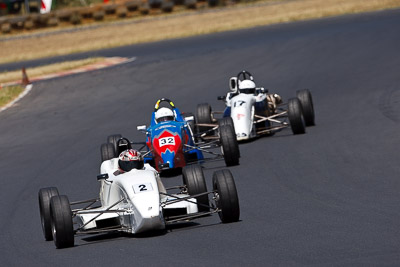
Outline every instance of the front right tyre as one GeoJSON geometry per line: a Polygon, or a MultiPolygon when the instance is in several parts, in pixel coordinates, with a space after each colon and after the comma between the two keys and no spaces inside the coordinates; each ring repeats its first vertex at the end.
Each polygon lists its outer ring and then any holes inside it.
{"type": "Polygon", "coordinates": [[[114,144],[110,143],[106,143],[102,144],[100,149],[101,153],[101,162],[103,162],[107,160],[109,160],[118,156],[119,155],[116,155],[114,147],[114,144]]]}
{"type": "Polygon", "coordinates": [[[219,210],[218,214],[222,222],[225,223],[235,222],[239,220],[240,212],[239,201],[236,186],[232,175],[230,171],[226,169],[214,172],[212,180],[213,184],[213,189],[215,192],[215,199],[216,205],[219,210]]]}
{"type": "Polygon", "coordinates": [[[305,124],[302,111],[302,107],[300,102],[298,98],[290,98],[288,102],[288,116],[293,134],[304,134],[305,132],[305,124]]]}
{"type": "Polygon", "coordinates": [[[116,155],[117,153],[118,155],[118,150],[117,143],[118,145],[118,140],[122,138],[122,135],[120,134],[113,134],[115,135],[111,135],[107,137],[107,143],[109,143],[113,144],[114,150],[116,155]]]}
{"type": "Polygon", "coordinates": [[[51,226],[52,234],[55,245],[58,249],[62,248],[73,247],[74,245],[74,234],[72,217],[72,213],[69,202],[68,197],[64,195],[59,195],[61,196],[56,196],[52,197],[50,202],[51,216],[51,226]]]}
{"type": "Polygon", "coordinates": [[[313,103],[312,96],[309,90],[307,89],[301,89],[303,90],[298,90],[296,93],[299,100],[302,106],[302,109],[305,122],[306,126],[314,126],[315,124],[315,115],[313,103]]]}
{"type": "MultiPolygon", "coordinates": [[[[211,124],[212,122],[212,113],[211,106],[207,103],[197,104],[196,115],[197,123],[202,124],[211,124]]],[[[198,132],[202,132],[206,131],[210,129],[210,127],[200,126],[198,128],[198,132]]]]}
{"type": "Polygon", "coordinates": [[[52,232],[51,230],[50,201],[53,196],[58,196],[59,194],[58,189],[55,187],[47,187],[49,188],[44,188],[40,189],[38,194],[41,222],[43,233],[46,241],[50,241],[53,240],[52,232]]]}
{"type": "Polygon", "coordinates": [[[224,117],[218,120],[218,122],[219,125],[228,125],[232,127],[233,130],[234,128],[234,123],[232,118],[230,117],[224,117]]]}

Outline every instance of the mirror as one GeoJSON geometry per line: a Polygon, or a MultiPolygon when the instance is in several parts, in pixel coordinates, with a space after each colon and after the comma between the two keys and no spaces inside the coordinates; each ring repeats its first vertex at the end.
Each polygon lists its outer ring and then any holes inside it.
{"type": "Polygon", "coordinates": [[[266,89],[262,87],[261,88],[257,88],[258,91],[259,89],[259,92],[263,94],[268,93],[268,89],[266,89]]]}
{"type": "Polygon", "coordinates": [[[187,121],[193,121],[194,120],[194,116],[187,116],[189,117],[184,117],[184,120],[187,121]]]}
{"type": "Polygon", "coordinates": [[[106,173],[104,174],[100,174],[97,176],[97,180],[103,180],[109,178],[108,174],[106,173]]]}
{"type": "Polygon", "coordinates": [[[230,90],[233,92],[237,92],[237,77],[231,77],[229,81],[230,90]]]}
{"type": "Polygon", "coordinates": [[[137,130],[140,131],[146,131],[146,127],[147,129],[146,125],[139,125],[141,126],[137,126],[137,130]]]}

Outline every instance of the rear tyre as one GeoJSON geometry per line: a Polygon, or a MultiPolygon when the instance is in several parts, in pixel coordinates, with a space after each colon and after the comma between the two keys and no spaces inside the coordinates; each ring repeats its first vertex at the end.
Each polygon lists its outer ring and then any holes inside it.
{"type": "Polygon", "coordinates": [[[291,98],[288,102],[288,115],[290,123],[290,124],[293,134],[304,134],[305,132],[305,123],[303,117],[302,111],[302,107],[300,102],[299,99],[295,98],[291,98]]]}
{"type": "Polygon", "coordinates": [[[227,119],[226,121],[221,123],[222,119],[219,122],[219,136],[223,155],[225,162],[227,166],[231,166],[238,165],[239,163],[240,153],[238,143],[236,137],[233,126],[228,124],[222,124],[227,122],[227,119]]]}
{"type": "Polygon", "coordinates": [[[73,227],[72,214],[69,201],[67,196],[63,195],[59,196],[53,196],[50,202],[51,214],[52,223],[51,224],[53,238],[56,248],[65,248],[74,246],[74,232],[73,227]]]}
{"type": "MultiPolygon", "coordinates": [[[[197,123],[202,124],[211,124],[212,122],[212,118],[211,116],[212,112],[211,107],[210,105],[206,103],[201,103],[203,104],[199,104],[197,107],[196,113],[197,123]]],[[[209,127],[205,127],[199,126],[198,128],[198,132],[203,132],[209,130],[207,129],[211,129],[209,127]]]]}
{"type": "Polygon", "coordinates": [[[101,151],[101,161],[103,162],[107,160],[109,160],[116,157],[116,154],[114,149],[114,145],[111,143],[105,143],[103,144],[102,144],[100,149],[101,151]]]}
{"type": "Polygon", "coordinates": [[[297,97],[300,101],[302,108],[305,124],[307,126],[314,126],[315,124],[315,116],[313,103],[312,96],[309,90],[308,89],[305,89],[297,91],[297,97]]]}
{"type": "MultiPolygon", "coordinates": [[[[198,165],[190,165],[192,166],[187,166],[182,169],[183,182],[186,186],[189,195],[193,195],[201,193],[207,192],[207,188],[202,168],[198,165]]],[[[198,212],[209,212],[209,202],[208,195],[203,195],[196,198],[198,205],[198,212]]]]}
{"type": "Polygon", "coordinates": [[[235,183],[232,175],[229,170],[225,169],[214,172],[212,180],[213,182],[213,190],[217,192],[216,201],[216,205],[220,210],[218,213],[220,218],[223,223],[235,222],[239,220],[240,214],[239,201],[238,197],[235,183]]]}
{"type": "Polygon", "coordinates": [[[122,135],[120,134],[113,134],[115,135],[111,135],[107,137],[107,143],[109,143],[113,144],[115,153],[118,153],[118,149],[117,144],[118,140],[122,138],[122,135]]]}
{"type": "Polygon", "coordinates": [[[44,188],[40,189],[39,194],[38,192],[39,203],[41,222],[43,233],[46,241],[50,241],[53,240],[51,228],[51,219],[50,212],[51,214],[50,207],[50,201],[53,196],[57,196],[60,194],[59,193],[56,187],[47,187],[49,188],[44,188]]]}

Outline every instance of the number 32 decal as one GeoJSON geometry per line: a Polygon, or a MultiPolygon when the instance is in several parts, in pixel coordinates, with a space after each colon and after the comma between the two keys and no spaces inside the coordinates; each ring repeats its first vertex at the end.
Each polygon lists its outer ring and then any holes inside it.
{"type": "Polygon", "coordinates": [[[175,141],[174,137],[163,137],[165,138],[160,138],[159,141],[159,146],[161,147],[167,145],[175,145],[175,141]]]}

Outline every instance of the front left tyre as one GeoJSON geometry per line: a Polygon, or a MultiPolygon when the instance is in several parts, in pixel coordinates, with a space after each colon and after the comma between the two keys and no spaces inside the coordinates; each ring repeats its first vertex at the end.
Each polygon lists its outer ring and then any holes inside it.
{"type": "Polygon", "coordinates": [[[51,216],[51,226],[52,234],[55,245],[58,249],[62,248],[73,247],[74,245],[74,233],[73,226],[72,213],[69,202],[68,197],[64,195],[59,195],[61,196],[56,196],[52,197],[50,202],[51,216]]]}
{"type": "Polygon", "coordinates": [[[227,117],[220,120],[219,121],[219,136],[223,155],[226,165],[227,166],[231,166],[238,165],[240,156],[239,146],[237,141],[235,132],[233,126],[233,122],[228,122],[228,120],[233,120],[229,117],[227,117]]]}

